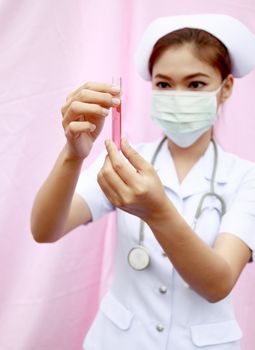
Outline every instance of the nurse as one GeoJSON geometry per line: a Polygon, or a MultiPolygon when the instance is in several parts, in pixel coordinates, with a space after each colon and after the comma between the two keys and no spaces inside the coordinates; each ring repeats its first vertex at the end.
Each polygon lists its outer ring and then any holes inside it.
{"type": "Polygon", "coordinates": [[[253,163],[226,152],[213,140],[213,127],[220,107],[231,95],[235,76],[239,78],[249,73],[255,65],[255,37],[242,23],[230,16],[214,14],[158,18],[153,22],[144,33],[135,55],[136,66],[142,78],[151,81],[152,87],[151,117],[164,132],[166,138],[132,148],[126,139],[121,141],[121,154],[111,140],[106,140],[106,152],[88,169],[81,173],[82,162],[88,157],[94,142],[100,133],[110,108],[120,104],[120,91],[119,87],[98,83],[87,83],[69,95],[62,109],[63,123],[67,141],[49,176],[37,194],[32,211],[31,224],[34,239],[39,242],[54,242],[79,225],[88,223],[113,210],[117,211],[117,240],[113,284],[101,302],[99,311],[84,341],[85,350],[106,349],[187,350],[203,348],[213,350],[237,350],[242,333],[236,321],[231,301],[231,292],[244,267],[252,258],[255,242],[255,167],[253,163]]]}

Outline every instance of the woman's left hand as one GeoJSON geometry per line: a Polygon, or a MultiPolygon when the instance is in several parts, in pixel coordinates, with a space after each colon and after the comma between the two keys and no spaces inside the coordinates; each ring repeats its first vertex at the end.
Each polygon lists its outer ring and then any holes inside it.
{"type": "Polygon", "coordinates": [[[101,170],[98,175],[98,182],[101,188],[108,199],[113,205],[129,213],[139,217],[146,222],[159,218],[168,211],[170,202],[166,195],[162,184],[154,168],[132,148],[126,140],[122,138],[121,145],[121,150],[124,156],[118,151],[115,144],[109,140],[105,142],[108,154],[101,170]]]}

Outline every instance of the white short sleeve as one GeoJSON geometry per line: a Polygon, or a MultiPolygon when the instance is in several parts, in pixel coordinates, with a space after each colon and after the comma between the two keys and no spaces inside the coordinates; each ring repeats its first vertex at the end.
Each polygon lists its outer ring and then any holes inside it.
{"type": "Polygon", "coordinates": [[[94,221],[98,219],[104,215],[114,210],[115,208],[109,201],[101,189],[97,181],[97,175],[103,165],[106,156],[106,152],[104,150],[99,156],[91,165],[80,174],[75,191],[77,193],[82,197],[89,207],[92,215],[92,220],[94,221]]]}
{"type": "MultiPolygon", "coordinates": [[[[226,213],[222,218],[222,222],[220,228],[220,232],[231,233],[243,240],[247,245],[254,253],[255,247],[255,168],[253,167],[247,171],[242,180],[236,192],[234,199],[226,213]]],[[[253,258],[255,257],[253,254],[253,258]]]]}

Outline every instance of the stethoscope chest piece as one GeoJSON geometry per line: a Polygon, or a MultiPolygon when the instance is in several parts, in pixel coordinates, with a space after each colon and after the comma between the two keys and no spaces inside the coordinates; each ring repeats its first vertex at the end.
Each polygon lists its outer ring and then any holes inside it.
{"type": "Polygon", "coordinates": [[[148,253],[144,247],[140,245],[131,249],[128,255],[128,260],[129,264],[133,269],[138,270],[143,270],[147,268],[149,266],[150,262],[150,257],[148,253]]]}

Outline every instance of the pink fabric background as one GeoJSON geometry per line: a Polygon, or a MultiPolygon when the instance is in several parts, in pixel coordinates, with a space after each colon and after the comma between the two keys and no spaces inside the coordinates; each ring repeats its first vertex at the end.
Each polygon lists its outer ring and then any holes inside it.
{"type": "MultiPolygon", "coordinates": [[[[83,338],[95,314],[100,297],[109,286],[111,273],[111,254],[114,247],[114,217],[104,218],[97,223],[82,227],[55,244],[38,244],[33,241],[30,231],[30,210],[36,192],[48,173],[65,140],[62,130],[60,109],[68,93],[88,80],[111,82],[111,77],[121,75],[123,79],[124,133],[132,143],[155,139],[160,133],[147,117],[150,86],[141,80],[135,72],[132,59],[134,48],[141,33],[147,24],[156,17],[166,15],[211,12],[218,12],[234,15],[248,25],[255,33],[255,0],[216,0],[209,2],[202,0],[181,0],[177,1],[155,0],[64,0],[58,1],[0,0],[0,9],[0,207],[0,350],[81,350],[83,338]]],[[[255,72],[237,82],[232,99],[225,107],[216,130],[219,142],[227,149],[247,158],[255,161],[255,123],[254,100],[255,72]]],[[[250,264],[245,270],[235,290],[235,302],[238,319],[244,332],[243,349],[254,350],[255,346],[255,310],[254,289],[255,275],[254,264],[250,264]]],[[[91,162],[103,147],[103,141],[111,135],[110,118],[87,163],[91,162]]]]}

